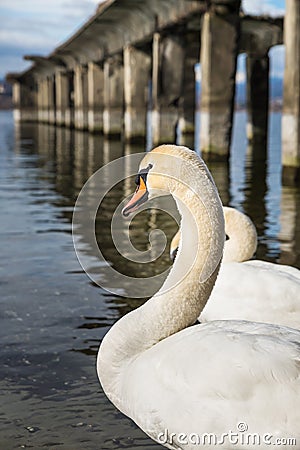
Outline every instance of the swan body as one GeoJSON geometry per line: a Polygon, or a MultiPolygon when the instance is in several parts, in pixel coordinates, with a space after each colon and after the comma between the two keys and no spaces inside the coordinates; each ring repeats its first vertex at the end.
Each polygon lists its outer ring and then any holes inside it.
{"type": "MultiPolygon", "coordinates": [[[[246,261],[254,255],[257,244],[257,237],[254,225],[249,217],[233,208],[224,207],[225,229],[227,237],[224,247],[224,254],[217,280],[209,300],[199,318],[200,323],[216,320],[247,320],[268,323],[273,323],[294,328],[300,329],[300,271],[293,267],[257,260],[246,261]]],[[[171,257],[176,254],[180,239],[180,229],[173,238],[170,247],[170,253],[171,257]]]]}
{"type": "MultiPolygon", "coordinates": [[[[296,446],[286,448],[300,448],[300,331],[279,326],[241,321],[217,321],[193,326],[209,297],[217,276],[225,238],[222,206],[214,183],[203,161],[191,150],[167,144],[149,152],[141,162],[138,187],[134,196],[122,213],[127,215],[159,190],[170,192],[174,197],[182,217],[181,228],[182,237],[177,257],[166,281],[157,293],[143,305],[118,320],[105,336],[98,352],[97,367],[98,375],[104,391],[117,408],[132,419],[154,440],[171,449],[212,449],[211,443],[203,442],[203,434],[212,433],[217,441],[216,448],[231,449],[244,449],[245,445],[240,441],[233,443],[228,439],[228,433],[235,432],[242,438],[238,423],[245,423],[249,432],[261,435],[270,434],[272,439],[292,437],[298,440],[296,446]],[[195,443],[196,434],[200,440],[195,443]]],[[[270,449],[270,444],[262,441],[258,448],[270,449]]],[[[245,447],[252,450],[258,447],[257,442],[245,447]]]]}

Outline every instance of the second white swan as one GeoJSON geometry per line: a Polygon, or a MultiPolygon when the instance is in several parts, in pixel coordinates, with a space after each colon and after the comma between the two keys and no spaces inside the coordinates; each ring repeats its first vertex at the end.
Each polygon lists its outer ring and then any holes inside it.
{"type": "MultiPolygon", "coordinates": [[[[250,218],[233,208],[223,207],[225,222],[225,230],[229,239],[225,242],[223,259],[218,277],[210,298],[200,316],[198,321],[203,322],[221,319],[249,320],[282,325],[300,329],[300,271],[294,267],[257,260],[246,261],[253,256],[256,249],[257,241],[256,229],[250,218]]],[[[180,239],[180,231],[178,231],[172,240],[170,252],[171,256],[176,254],[180,239]]]]}

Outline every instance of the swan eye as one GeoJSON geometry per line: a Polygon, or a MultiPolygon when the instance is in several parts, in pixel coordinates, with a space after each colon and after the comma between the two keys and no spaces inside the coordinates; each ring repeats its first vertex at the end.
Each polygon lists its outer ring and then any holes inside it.
{"type": "Polygon", "coordinates": [[[139,188],[141,181],[142,180],[146,186],[147,176],[149,172],[149,171],[153,166],[154,165],[150,164],[146,167],[148,168],[142,169],[140,170],[135,179],[135,183],[139,188]]]}
{"type": "Polygon", "coordinates": [[[138,187],[140,184],[141,178],[143,178],[145,182],[145,179],[144,178],[141,173],[138,173],[136,176],[135,181],[135,183],[138,187]]]}

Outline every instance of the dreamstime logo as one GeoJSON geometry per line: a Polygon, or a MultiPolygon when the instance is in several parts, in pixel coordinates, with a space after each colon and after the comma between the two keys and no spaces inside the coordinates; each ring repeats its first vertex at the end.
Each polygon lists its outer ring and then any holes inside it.
{"type": "Polygon", "coordinates": [[[219,446],[227,448],[233,446],[241,447],[242,446],[253,448],[253,446],[265,448],[271,446],[296,446],[297,444],[296,438],[288,437],[277,437],[270,433],[265,433],[261,434],[254,432],[248,432],[248,424],[243,421],[237,423],[236,430],[230,430],[219,435],[205,432],[201,434],[197,433],[172,433],[166,429],[158,434],[157,441],[162,444],[177,445],[181,447],[187,445],[204,446],[210,446],[214,447],[219,446]]]}
{"type": "MultiPolygon", "coordinates": [[[[155,208],[163,211],[170,215],[179,225],[179,214],[174,202],[166,198],[166,191],[155,192],[155,199],[141,205],[137,212],[133,213],[128,221],[122,215],[122,210],[132,196],[134,189],[132,177],[136,177],[140,163],[146,153],[139,153],[124,156],[107,164],[94,173],[85,184],[79,194],[74,208],[72,228],[73,240],[76,253],[81,266],[93,282],[110,292],[120,295],[138,298],[149,297],[153,295],[163,283],[170,270],[170,268],[159,274],[147,277],[139,277],[134,274],[130,275],[122,273],[113,266],[112,262],[105,257],[97,241],[95,228],[97,213],[101,209],[101,205],[109,193],[118,183],[122,182],[123,192],[122,201],[116,202],[110,224],[110,237],[117,252],[129,263],[149,263],[157,260],[166,248],[167,239],[163,231],[156,228],[154,223],[149,233],[149,243],[146,251],[141,251],[134,247],[130,238],[130,230],[132,222],[137,214],[141,211],[148,210],[151,215],[151,209],[155,208]]],[[[190,261],[183,275],[184,276],[192,269],[196,254],[196,249],[191,249],[190,261]]],[[[178,158],[174,156],[168,156],[170,165],[178,163],[178,158]]],[[[180,180],[175,180],[183,185],[185,190],[194,190],[180,180]]],[[[194,233],[197,226],[190,210],[191,224],[194,220],[194,233]]],[[[207,278],[216,267],[211,267],[207,278]]],[[[150,174],[157,173],[153,167],[150,174]]]]}

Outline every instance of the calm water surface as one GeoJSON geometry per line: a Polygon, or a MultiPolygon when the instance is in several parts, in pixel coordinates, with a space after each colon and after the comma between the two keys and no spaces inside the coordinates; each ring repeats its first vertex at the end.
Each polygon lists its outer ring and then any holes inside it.
{"type": "MultiPolygon", "coordinates": [[[[74,251],[71,233],[72,208],[82,186],[92,173],[104,164],[126,153],[144,151],[142,147],[123,147],[121,142],[104,142],[101,138],[84,133],[35,124],[24,124],[15,128],[11,112],[0,112],[0,222],[1,226],[0,299],[1,370],[0,450],[24,448],[43,449],[98,450],[127,448],[152,450],[162,448],[150,440],[134,424],[115,409],[103,394],[96,375],[95,363],[98,346],[105,333],[117,319],[140,304],[142,300],[126,299],[115,296],[94,285],[80,267],[74,251]]],[[[251,149],[246,147],[245,126],[245,113],[239,112],[236,116],[233,149],[230,165],[216,163],[210,165],[224,204],[234,206],[245,212],[254,220],[259,236],[258,258],[285,263],[300,267],[300,188],[281,186],[280,150],[280,113],[273,113],[271,119],[267,163],[263,162],[265,149],[251,149]]],[[[109,236],[110,218],[115,206],[124,196],[124,186],[118,185],[109,194],[97,219],[98,236],[109,260],[118,269],[135,270],[127,266],[113,249],[109,236]]],[[[145,212],[136,218],[135,243],[139,248],[147,247],[149,231],[153,225],[145,212]]],[[[169,240],[176,230],[175,220],[158,212],[155,219],[156,226],[164,229],[169,240]]],[[[149,275],[169,266],[168,248],[157,262],[141,269],[144,275],[149,275]]]]}

